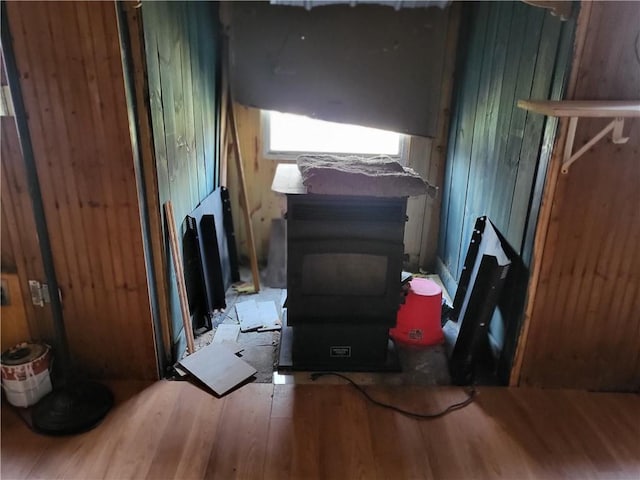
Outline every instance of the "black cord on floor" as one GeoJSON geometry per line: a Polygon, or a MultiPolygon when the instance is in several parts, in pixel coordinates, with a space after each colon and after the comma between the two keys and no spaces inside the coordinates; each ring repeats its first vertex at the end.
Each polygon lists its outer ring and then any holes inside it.
{"type": "Polygon", "coordinates": [[[441,417],[449,413],[463,408],[469,405],[473,400],[477,392],[473,388],[467,392],[468,397],[462,401],[451,405],[440,411],[432,413],[420,413],[408,411],[394,405],[383,403],[371,397],[366,390],[356,383],[350,378],[342,374],[334,372],[316,372],[311,374],[311,378],[314,382],[318,378],[324,376],[335,376],[344,379],[354,387],[371,402],[376,405],[416,419],[433,419],[441,417]]]}

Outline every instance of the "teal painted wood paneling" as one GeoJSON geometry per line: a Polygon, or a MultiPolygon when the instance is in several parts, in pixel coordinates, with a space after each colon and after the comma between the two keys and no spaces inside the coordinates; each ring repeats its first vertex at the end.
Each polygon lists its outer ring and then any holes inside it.
{"type": "Polygon", "coordinates": [[[479,87],[469,166],[469,171],[462,229],[462,236],[460,241],[457,268],[451,272],[455,278],[460,278],[468,244],[476,218],[484,214],[484,200],[487,193],[492,191],[496,180],[497,155],[495,154],[496,134],[499,111],[499,103],[506,58],[506,43],[511,21],[512,2],[501,2],[490,6],[487,28],[479,87]],[[486,55],[486,51],[491,51],[491,55],[486,55]]]}
{"type": "MultiPolygon", "coordinates": [[[[531,198],[531,194],[542,141],[545,117],[518,108],[526,114],[525,125],[522,144],[517,164],[517,171],[508,224],[505,221],[505,235],[521,254],[526,224],[531,198]]],[[[545,15],[541,36],[545,41],[540,43],[530,93],[530,98],[550,98],[552,79],[555,61],[557,56],[561,29],[561,24],[556,17],[545,15]]]]}
{"type": "Polygon", "coordinates": [[[516,106],[517,99],[560,99],[562,94],[574,22],[565,24],[545,10],[517,2],[476,2],[465,5],[460,49],[445,175],[437,269],[451,295],[456,291],[475,220],[478,216],[487,215],[525,262],[520,263],[508,289],[511,300],[502,298],[491,325],[490,336],[493,346],[502,353],[499,360],[499,373],[504,379],[508,374],[519,329],[528,276],[527,266],[530,260],[530,251],[537,215],[548,156],[555,132],[556,122],[539,115],[532,115],[516,106]]]}
{"type": "MultiPolygon", "coordinates": [[[[528,202],[528,193],[524,192],[515,192],[515,180],[518,173],[519,159],[523,146],[525,123],[527,119],[527,112],[517,107],[515,101],[520,98],[530,98],[539,45],[539,41],[526,41],[530,38],[540,40],[545,13],[541,8],[528,12],[528,6],[518,3],[510,37],[511,50],[509,58],[514,60],[509,62],[504,74],[509,76],[508,80],[509,88],[505,95],[501,116],[504,120],[500,133],[502,144],[496,161],[498,166],[494,176],[500,180],[490,194],[487,213],[502,232],[507,235],[512,198],[519,193],[526,198],[525,202],[528,202]]],[[[537,155],[537,148],[534,142],[532,154],[537,155]]],[[[539,138],[531,138],[530,140],[539,143],[539,138]]],[[[513,238],[508,239],[513,245],[513,238]]]]}
{"type": "MultiPolygon", "coordinates": [[[[457,111],[453,120],[457,127],[450,135],[445,182],[445,192],[442,203],[443,215],[441,225],[441,239],[439,255],[445,268],[451,272],[457,272],[459,262],[466,195],[472,147],[472,140],[476,117],[476,105],[478,98],[478,86],[482,64],[489,9],[488,3],[478,5],[474,12],[474,21],[466,24],[469,29],[467,46],[468,54],[457,83],[457,111]]],[[[450,289],[450,285],[446,285],[448,290],[455,291],[450,289]]]]}
{"type": "MultiPolygon", "coordinates": [[[[149,91],[160,204],[172,200],[176,221],[180,222],[218,187],[219,167],[217,152],[219,121],[218,109],[219,99],[218,65],[220,58],[220,45],[218,21],[218,6],[216,2],[144,2],[142,7],[149,91]]],[[[175,277],[170,255],[167,255],[170,303],[174,348],[174,357],[185,349],[185,343],[175,277]]],[[[181,223],[175,229],[180,235],[181,223]]]]}
{"type": "Polygon", "coordinates": [[[545,121],[541,115],[530,115],[515,105],[519,98],[550,98],[562,22],[542,9],[515,2],[477,2],[466,5],[468,33],[459,53],[464,59],[458,73],[454,114],[452,118],[444,188],[439,249],[440,264],[457,283],[459,279],[475,218],[487,214],[517,251],[521,252],[528,216],[545,121]]]}

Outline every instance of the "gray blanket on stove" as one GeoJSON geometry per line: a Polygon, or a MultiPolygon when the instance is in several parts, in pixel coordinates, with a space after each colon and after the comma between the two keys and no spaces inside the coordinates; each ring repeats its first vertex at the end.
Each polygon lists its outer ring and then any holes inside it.
{"type": "Polygon", "coordinates": [[[390,157],[363,158],[354,156],[340,157],[329,155],[318,155],[310,156],[304,155],[297,158],[297,162],[303,182],[307,189],[308,193],[338,195],[350,195],[384,197],[403,197],[423,195],[429,190],[430,195],[435,188],[430,186],[412,169],[404,167],[390,157]]]}

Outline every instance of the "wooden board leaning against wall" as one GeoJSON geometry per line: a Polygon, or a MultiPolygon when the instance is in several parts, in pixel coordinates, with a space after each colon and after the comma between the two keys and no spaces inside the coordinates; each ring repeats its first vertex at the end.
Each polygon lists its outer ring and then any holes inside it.
{"type": "MultiPolygon", "coordinates": [[[[259,262],[264,265],[268,251],[269,233],[272,218],[281,218],[285,208],[285,202],[271,191],[271,184],[278,161],[263,158],[263,152],[261,130],[260,110],[242,106],[236,103],[234,107],[240,140],[240,146],[243,157],[245,178],[250,207],[249,212],[253,226],[256,251],[259,262]]],[[[228,163],[227,183],[231,195],[234,227],[240,257],[248,258],[247,232],[243,220],[241,194],[237,171],[232,165],[237,161],[235,150],[231,147],[228,151],[228,163]]]]}
{"type": "MultiPolygon", "coordinates": [[[[258,259],[262,265],[267,264],[271,219],[280,218],[286,209],[286,201],[270,190],[278,160],[265,158],[263,146],[260,110],[236,104],[234,108],[237,119],[247,187],[249,193],[250,211],[258,259]]],[[[451,90],[460,17],[460,6],[455,4],[449,8],[449,21],[446,45],[447,52],[443,68],[441,101],[437,122],[437,138],[412,137],[410,145],[407,163],[432,185],[441,186],[443,180],[451,90]]],[[[435,259],[442,188],[435,198],[424,196],[410,199],[408,205],[408,221],[405,231],[405,251],[412,269],[423,268],[430,269],[435,259]]],[[[234,216],[234,227],[240,255],[246,258],[248,254],[246,230],[242,220],[240,194],[237,174],[232,167],[228,169],[228,186],[231,193],[234,216]]],[[[233,164],[236,158],[229,158],[229,165],[233,164]]],[[[229,149],[229,157],[234,155],[233,149],[229,149]]]]}

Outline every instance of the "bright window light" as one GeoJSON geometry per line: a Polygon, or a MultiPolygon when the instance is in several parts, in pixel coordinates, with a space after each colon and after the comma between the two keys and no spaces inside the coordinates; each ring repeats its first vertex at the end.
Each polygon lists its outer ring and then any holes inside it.
{"type": "Polygon", "coordinates": [[[339,154],[351,154],[368,156],[385,155],[396,157],[402,156],[403,150],[403,135],[397,133],[364,127],[323,121],[297,115],[275,112],[265,112],[267,120],[266,139],[267,153],[274,155],[280,152],[287,154],[314,153],[339,154]]]}

